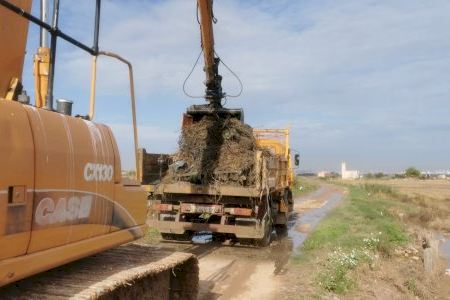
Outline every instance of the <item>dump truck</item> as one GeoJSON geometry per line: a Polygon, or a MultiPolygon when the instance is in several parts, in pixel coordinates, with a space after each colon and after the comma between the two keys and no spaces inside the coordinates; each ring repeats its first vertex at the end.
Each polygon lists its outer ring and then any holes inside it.
{"type": "Polygon", "coordinates": [[[270,151],[271,155],[264,155],[262,150],[255,151],[253,172],[257,178],[254,184],[250,186],[240,186],[234,183],[210,184],[197,184],[186,181],[181,181],[166,183],[162,180],[174,163],[170,155],[146,153],[145,149],[141,149],[138,156],[142,174],[141,181],[148,191],[151,205],[151,217],[148,224],[160,230],[163,239],[170,240],[190,240],[195,232],[211,232],[218,237],[238,241],[242,244],[248,245],[267,246],[270,242],[270,238],[273,228],[286,228],[289,216],[293,209],[293,200],[291,186],[294,179],[289,142],[289,129],[254,129],[253,131],[259,148],[270,151]]]}
{"type": "Polygon", "coordinates": [[[94,43],[91,48],[58,29],[59,1],[54,0],[51,26],[47,19],[48,6],[46,0],[41,0],[41,18],[30,14],[32,0],[20,0],[8,1],[0,0],[0,135],[1,139],[0,156],[0,288],[0,298],[21,298],[70,297],[79,294],[86,298],[111,297],[118,294],[122,298],[160,298],[172,298],[178,295],[182,298],[195,299],[198,280],[197,259],[191,255],[170,253],[147,248],[135,248],[127,246],[101,253],[106,250],[140,239],[147,231],[147,193],[137,180],[122,177],[120,157],[116,141],[111,129],[106,125],[94,122],[95,94],[95,81],[98,56],[109,56],[128,65],[135,149],[138,148],[133,78],[131,63],[117,54],[99,50],[100,0],[95,1],[94,43]],[[65,99],[53,99],[57,40],[63,40],[92,55],[92,75],[90,106],[88,115],[72,116],[72,101],[65,99]],[[22,73],[25,56],[28,28],[30,22],[41,27],[40,47],[34,58],[35,98],[34,105],[22,82],[22,73]],[[95,254],[89,263],[72,264],[70,273],[60,269],[49,275],[46,271],[95,254]],[[44,273],[32,281],[40,284],[27,284],[26,278],[39,273],[44,273]],[[194,284],[184,284],[180,278],[189,280],[194,284]],[[23,286],[15,291],[10,284],[14,282],[14,287],[23,286]],[[187,278],[177,274],[192,274],[187,278]],[[158,287],[167,290],[157,292],[158,287]],[[39,287],[32,292],[31,286],[39,287]],[[131,259],[137,255],[142,259],[131,259]]]}

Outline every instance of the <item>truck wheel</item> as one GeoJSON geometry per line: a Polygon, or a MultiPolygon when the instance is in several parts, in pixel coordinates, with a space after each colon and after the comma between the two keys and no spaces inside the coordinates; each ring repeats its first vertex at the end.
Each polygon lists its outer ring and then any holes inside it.
{"type": "Polygon", "coordinates": [[[255,242],[256,246],[262,247],[266,247],[270,245],[271,240],[272,228],[272,223],[273,222],[269,221],[266,223],[265,232],[263,238],[259,239],[255,239],[255,242]]]}
{"type": "Polygon", "coordinates": [[[269,245],[271,241],[272,227],[272,222],[270,221],[266,224],[265,231],[263,238],[259,239],[247,238],[239,238],[238,240],[241,246],[248,246],[265,247],[269,245]]]}
{"type": "Polygon", "coordinates": [[[286,236],[288,231],[288,227],[287,224],[283,224],[281,225],[277,225],[275,226],[275,230],[277,234],[277,236],[282,237],[286,236]]]}
{"type": "Polygon", "coordinates": [[[292,191],[288,188],[289,189],[285,189],[284,194],[284,200],[288,207],[288,211],[291,212],[293,211],[294,202],[293,199],[292,191]]]}
{"type": "Polygon", "coordinates": [[[192,234],[189,232],[187,231],[183,234],[179,234],[165,233],[161,233],[161,235],[162,239],[166,240],[177,241],[190,241],[192,238],[192,234]]]}

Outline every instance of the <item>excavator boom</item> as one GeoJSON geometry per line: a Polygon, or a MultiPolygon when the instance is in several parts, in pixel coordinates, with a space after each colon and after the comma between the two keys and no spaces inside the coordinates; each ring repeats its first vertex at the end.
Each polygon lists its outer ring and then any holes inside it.
{"type": "Polygon", "coordinates": [[[215,76],[218,75],[215,71],[215,63],[214,40],[213,25],[212,0],[198,0],[198,4],[200,21],[201,37],[201,41],[203,52],[205,64],[204,70],[206,75],[206,79],[205,84],[208,88],[212,90],[219,87],[215,87],[215,76]]]}
{"type": "MultiPolygon", "coordinates": [[[[28,29],[28,20],[23,18],[19,18],[12,12],[3,9],[0,13],[0,35],[1,39],[0,60],[0,97],[6,98],[9,100],[16,99],[17,95],[20,91],[20,84],[24,60],[28,29]],[[9,29],[14,28],[14,30],[9,29]]],[[[25,11],[30,11],[31,7],[31,0],[14,0],[13,3],[25,11]]]]}
{"type": "Polygon", "coordinates": [[[201,35],[201,45],[204,57],[204,69],[206,78],[204,83],[206,87],[204,99],[210,103],[206,105],[192,105],[187,110],[187,117],[193,118],[193,123],[199,120],[206,115],[215,115],[221,118],[227,118],[232,117],[243,121],[243,113],[242,109],[230,109],[222,107],[221,101],[226,95],[222,90],[222,77],[219,73],[220,58],[216,56],[214,46],[214,36],[213,25],[214,21],[213,6],[213,0],[197,0],[197,4],[201,35]]]}

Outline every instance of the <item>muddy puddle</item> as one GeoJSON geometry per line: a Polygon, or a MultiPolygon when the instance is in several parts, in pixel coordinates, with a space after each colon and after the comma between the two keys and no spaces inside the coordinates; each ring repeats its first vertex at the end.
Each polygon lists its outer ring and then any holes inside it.
{"type": "Polygon", "coordinates": [[[315,192],[305,197],[303,197],[297,200],[294,207],[295,212],[289,225],[288,237],[292,242],[292,249],[293,253],[297,253],[298,249],[304,242],[309,234],[332,209],[343,199],[344,195],[341,190],[334,190],[330,191],[329,188],[323,187],[315,192]]]}
{"type": "Polygon", "coordinates": [[[450,236],[442,236],[443,243],[440,248],[441,252],[447,259],[448,264],[447,265],[447,272],[449,276],[450,274],[450,236]]]}

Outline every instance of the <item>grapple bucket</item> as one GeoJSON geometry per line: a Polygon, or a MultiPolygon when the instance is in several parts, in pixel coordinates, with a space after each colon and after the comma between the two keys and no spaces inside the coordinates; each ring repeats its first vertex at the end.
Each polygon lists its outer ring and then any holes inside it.
{"type": "Polygon", "coordinates": [[[235,109],[226,108],[222,107],[215,107],[208,104],[203,105],[193,105],[187,108],[186,114],[191,117],[193,122],[196,122],[202,119],[202,117],[210,115],[214,116],[215,115],[221,118],[236,118],[243,122],[244,122],[244,114],[243,109],[239,108],[235,109]]]}

